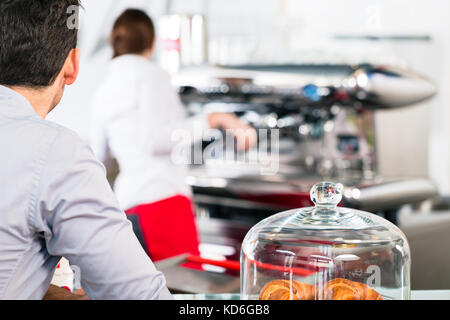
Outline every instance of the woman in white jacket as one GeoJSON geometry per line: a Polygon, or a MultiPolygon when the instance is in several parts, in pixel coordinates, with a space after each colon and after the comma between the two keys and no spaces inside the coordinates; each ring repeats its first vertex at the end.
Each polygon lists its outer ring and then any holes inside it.
{"type": "Polygon", "coordinates": [[[175,130],[192,133],[196,130],[206,130],[210,128],[239,129],[249,130],[248,126],[240,122],[235,116],[228,114],[213,114],[206,116],[188,118],[166,72],[150,61],[155,41],[154,25],[149,17],[141,10],[127,10],[116,21],[110,39],[114,52],[114,57],[110,64],[106,78],[102,82],[96,94],[93,105],[91,145],[98,158],[105,163],[112,157],[116,158],[121,169],[114,188],[122,207],[139,228],[135,230],[143,245],[154,261],[185,253],[198,254],[198,238],[193,211],[191,190],[185,183],[186,170],[185,166],[174,164],[171,156],[174,143],[171,138],[175,130]]]}

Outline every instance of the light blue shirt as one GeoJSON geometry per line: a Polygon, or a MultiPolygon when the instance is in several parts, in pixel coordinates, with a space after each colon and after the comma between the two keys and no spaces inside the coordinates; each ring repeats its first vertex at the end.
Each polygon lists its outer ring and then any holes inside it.
{"type": "Polygon", "coordinates": [[[119,204],[107,182],[104,167],[95,158],[90,148],[74,133],[60,126],[39,118],[28,101],[21,94],[0,85],[0,277],[0,299],[41,299],[47,291],[57,264],[62,256],[81,269],[81,283],[90,299],[171,299],[162,274],[157,271],[139,243],[126,216],[119,208],[119,204]]]}

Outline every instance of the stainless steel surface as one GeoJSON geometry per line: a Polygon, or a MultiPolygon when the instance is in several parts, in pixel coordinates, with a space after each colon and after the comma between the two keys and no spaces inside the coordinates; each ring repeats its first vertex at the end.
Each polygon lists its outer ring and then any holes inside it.
{"type": "MultiPolygon", "coordinates": [[[[202,203],[214,203],[234,207],[259,209],[263,205],[266,209],[269,205],[275,210],[283,209],[283,203],[260,202],[267,196],[299,195],[299,202],[301,196],[307,197],[304,206],[309,205],[308,197],[310,188],[316,183],[323,180],[337,180],[329,177],[323,177],[316,175],[300,174],[264,176],[252,175],[244,175],[233,177],[228,177],[224,174],[220,175],[214,175],[212,170],[205,168],[200,167],[191,170],[187,182],[201,193],[197,196],[196,200],[202,203]]],[[[390,179],[378,177],[368,180],[361,177],[351,179],[338,179],[345,185],[344,196],[344,202],[346,206],[372,212],[399,208],[405,204],[418,204],[424,201],[437,196],[437,188],[430,180],[421,178],[404,178],[390,179]]],[[[294,208],[285,204],[284,208],[294,208]]]]}
{"type": "Polygon", "coordinates": [[[191,268],[187,268],[182,266],[187,260],[187,255],[161,261],[155,264],[156,268],[163,273],[166,279],[167,286],[172,293],[178,293],[199,294],[204,293],[208,294],[231,293],[239,293],[240,289],[240,281],[239,276],[222,273],[206,271],[201,270],[201,266],[197,265],[200,269],[196,270],[191,268]]]}
{"type": "Polygon", "coordinates": [[[182,91],[190,89],[190,94],[202,98],[217,100],[229,100],[230,96],[234,96],[234,102],[241,100],[247,102],[251,99],[294,99],[301,103],[326,104],[338,104],[346,106],[362,106],[366,108],[381,109],[403,107],[426,100],[434,96],[437,91],[436,86],[428,79],[411,71],[388,66],[361,65],[357,66],[294,66],[245,66],[231,69],[216,67],[195,68],[184,70],[175,77],[174,82],[182,91]]]}
{"type": "MultiPolygon", "coordinates": [[[[259,154],[259,148],[251,149],[247,155],[239,154],[230,163],[225,147],[227,141],[218,139],[207,147],[224,148],[223,157],[208,152],[203,158],[202,165],[191,167],[187,181],[194,189],[197,204],[204,214],[214,218],[216,214],[209,211],[218,207],[227,208],[218,214],[222,219],[233,215],[233,211],[243,210],[242,214],[249,215],[260,213],[264,215],[291,208],[310,206],[308,191],[317,182],[327,180],[342,182],[346,187],[344,201],[346,206],[373,212],[394,212],[406,204],[416,204],[436,196],[438,191],[435,185],[425,178],[409,177],[379,177],[377,164],[378,158],[374,114],[377,110],[403,107],[429,99],[436,94],[436,87],[430,80],[409,70],[367,64],[354,66],[346,65],[316,65],[247,66],[232,68],[210,67],[191,68],[184,70],[175,77],[174,82],[180,89],[180,95],[190,113],[233,112],[257,129],[277,131],[279,143],[275,149],[271,149],[264,163],[247,163],[244,156],[259,154]],[[276,168],[275,172],[263,172],[268,168],[276,168]]],[[[272,143],[273,136],[264,136],[259,135],[259,143],[272,143]]]]}
{"type": "Polygon", "coordinates": [[[391,67],[373,67],[369,66],[358,69],[351,77],[349,81],[350,89],[352,96],[367,107],[370,106],[376,108],[391,108],[407,106],[426,100],[434,96],[437,92],[436,86],[428,79],[409,70],[404,70],[391,67]]]}
{"type": "Polygon", "coordinates": [[[400,206],[405,203],[412,204],[417,204],[431,198],[437,196],[437,188],[429,179],[406,179],[402,179],[387,181],[375,181],[370,185],[362,184],[355,187],[348,186],[344,192],[345,196],[345,201],[352,207],[371,211],[388,210],[400,206]]]}
{"type": "Polygon", "coordinates": [[[240,289],[240,282],[239,277],[234,277],[223,274],[189,269],[178,267],[173,267],[161,270],[166,278],[167,286],[171,292],[184,293],[204,293],[213,294],[229,292],[232,293],[238,293],[240,289]]]}

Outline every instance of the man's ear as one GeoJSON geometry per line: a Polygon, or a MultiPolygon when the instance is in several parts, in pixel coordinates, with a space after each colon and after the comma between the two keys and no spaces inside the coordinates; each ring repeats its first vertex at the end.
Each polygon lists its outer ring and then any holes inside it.
{"type": "Polygon", "coordinates": [[[75,82],[77,78],[79,73],[80,61],[80,50],[78,49],[72,49],[69,54],[66,60],[64,67],[63,73],[64,79],[64,83],[67,85],[71,85],[75,82]]]}

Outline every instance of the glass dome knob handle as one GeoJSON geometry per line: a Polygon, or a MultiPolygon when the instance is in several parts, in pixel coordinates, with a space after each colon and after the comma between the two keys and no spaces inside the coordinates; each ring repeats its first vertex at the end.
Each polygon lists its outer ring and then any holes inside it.
{"type": "Polygon", "coordinates": [[[337,184],[330,182],[323,182],[315,185],[312,189],[310,195],[311,195],[311,199],[316,206],[338,206],[342,199],[343,184],[337,184]]]}

